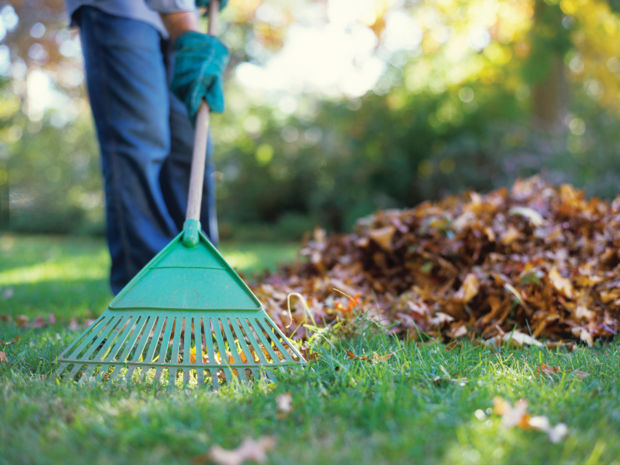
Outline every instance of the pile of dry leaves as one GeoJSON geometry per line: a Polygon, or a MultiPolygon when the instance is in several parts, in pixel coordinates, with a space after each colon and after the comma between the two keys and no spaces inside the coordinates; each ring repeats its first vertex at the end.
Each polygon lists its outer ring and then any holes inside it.
{"type": "MultiPolygon", "coordinates": [[[[503,188],[484,195],[470,192],[435,203],[425,202],[413,209],[381,211],[358,222],[353,234],[328,236],[318,229],[300,251],[304,259],[262,279],[254,289],[273,319],[283,328],[309,322],[309,317],[300,305],[293,306],[292,323],[289,316],[287,298],[291,292],[303,295],[317,324],[327,325],[361,311],[398,333],[414,335],[421,333],[444,339],[468,338],[505,339],[511,335],[542,337],[549,341],[580,340],[591,345],[594,339],[613,337],[620,328],[620,197],[611,203],[596,199],[586,200],[584,193],[567,184],[557,188],[536,177],[516,182],[511,189],[503,188]]],[[[303,328],[295,333],[295,337],[305,336],[303,328]]]]}

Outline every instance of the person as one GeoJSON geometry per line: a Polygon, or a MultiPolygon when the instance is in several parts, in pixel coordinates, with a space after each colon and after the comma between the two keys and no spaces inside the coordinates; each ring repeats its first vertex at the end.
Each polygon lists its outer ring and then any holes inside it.
{"type": "MultiPolygon", "coordinates": [[[[113,293],[117,294],[146,263],[182,230],[186,205],[194,135],[193,125],[200,102],[205,98],[212,111],[223,112],[222,73],[228,59],[228,49],[216,38],[199,32],[198,7],[208,6],[208,0],[75,0],[65,0],[72,25],[79,27],[84,62],[87,89],[99,144],[105,196],[106,238],[111,259],[110,284],[113,293]]],[[[213,144],[209,136],[201,213],[201,223],[209,239],[216,245],[218,241],[213,163],[211,159],[213,144]]]]}

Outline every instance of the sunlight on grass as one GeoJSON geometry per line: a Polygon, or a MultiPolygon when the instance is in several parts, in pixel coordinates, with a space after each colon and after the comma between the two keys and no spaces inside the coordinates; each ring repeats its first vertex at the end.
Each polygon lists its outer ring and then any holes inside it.
{"type": "Polygon", "coordinates": [[[107,253],[103,250],[91,256],[75,257],[66,260],[48,261],[28,266],[13,268],[7,271],[0,272],[0,284],[4,285],[29,284],[62,279],[64,281],[81,281],[85,279],[103,279],[107,277],[108,269],[108,261],[107,253]]]}
{"type": "Polygon", "coordinates": [[[257,254],[254,252],[235,251],[226,253],[225,258],[231,266],[235,269],[242,269],[255,268],[259,262],[257,254]]]}

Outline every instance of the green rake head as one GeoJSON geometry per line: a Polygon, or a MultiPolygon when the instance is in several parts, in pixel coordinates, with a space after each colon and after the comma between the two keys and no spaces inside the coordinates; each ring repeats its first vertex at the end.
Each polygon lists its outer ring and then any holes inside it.
{"type": "Polygon", "coordinates": [[[103,381],[122,379],[129,381],[147,380],[156,383],[168,383],[170,387],[178,384],[209,384],[215,388],[224,383],[229,383],[236,377],[241,380],[257,379],[263,375],[270,376],[270,369],[282,369],[288,366],[305,363],[300,353],[266,314],[257,298],[201,232],[197,243],[184,242],[182,232],[147,265],[112,301],[107,310],[58,357],[58,373],[75,380],[92,378],[103,381]]]}

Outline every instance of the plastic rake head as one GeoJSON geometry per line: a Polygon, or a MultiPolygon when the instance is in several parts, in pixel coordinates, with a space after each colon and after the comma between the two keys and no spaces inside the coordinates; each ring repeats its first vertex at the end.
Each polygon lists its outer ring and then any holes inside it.
{"type": "Polygon", "coordinates": [[[183,312],[173,316],[164,316],[148,311],[130,311],[119,313],[108,310],[65,350],[58,359],[60,364],[58,373],[76,380],[93,378],[100,381],[113,381],[119,379],[137,382],[168,383],[171,387],[177,384],[209,384],[216,388],[221,384],[230,383],[235,377],[242,381],[271,375],[267,369],[279,369],[303,362],[302,356],[265,313],[250,315],[237,312],[221,316],[183,312]]]}
{"type": "Polygon", "coordinates": [[[305,363],[300,353],[266,314],[257,298],[217,251],[201,233],[199,243],[190,247],[182,243],[183,232],[146,265],[112,301],[107,310],[58,357],[59,366],[58,373],[76,380],[94,379],[104,381],[123,379],[127,381],[147,380],[156,383],[168,383],[171,387],[179,384],[210,384],[215,388],[236,378],[242,381],[270,375],[270,370],[305,363]]]}

